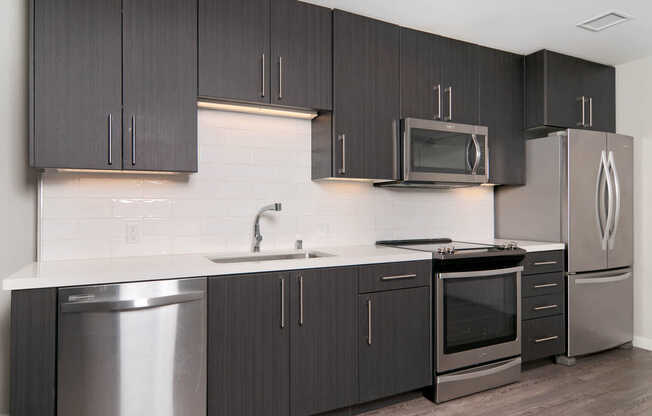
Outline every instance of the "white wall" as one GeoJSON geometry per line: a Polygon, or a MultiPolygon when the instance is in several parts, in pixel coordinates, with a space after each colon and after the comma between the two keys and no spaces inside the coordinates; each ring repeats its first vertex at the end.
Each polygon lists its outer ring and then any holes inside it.
{"type": "Polygon", "coordinates": [[[652,303],[650,299],[652,292],[652,225],[651,211],[652,207],[652,172],[649,167],[652,158],[652,57],[617,66],[616,71],[616,91],[617,127],[618,133],[634,136],[634,242],[635,246],[634,261],[634,294],[634,344],[652,350],[652,303]]]}
{"type": "MultiPolygon", "coordinates": [[[[0,5],[0,69],[0,149],[0,276],[5,276],[27,263],[33,261],[35,248],[35,180],[28,168],[27,109],[27,0],[1,0],[0,5]]],[[[8,292],[0,292],[0,414],[8,413],[9,409],[8,395],[9,391],[9,320],[10,296],[8,292]]]]}
{"type": "Polygon", "coordinates": [[[347,182],[314,182],[310,180],[310,121],[207,110],[198,112],[199,156],[199,173],[191,175],[146,175],[63,173],[47,173],[44,178],[43,241],[43,260],[181,253],[249,250],[254,215],[259,207],[274,202],[283,203],[283,212],[267,214],[261,222],[263,236],[262,249],[290,248],[299,236],[307,247],[366,244],[382,239],[447,236],[472,239],[493,238],[493,189],[481,187],[450,191],[387,190],[372,187],[369,183],[347,182]],[[137,228],[136,243],[127,243],[127,229],[131,224],[137,228]]]}

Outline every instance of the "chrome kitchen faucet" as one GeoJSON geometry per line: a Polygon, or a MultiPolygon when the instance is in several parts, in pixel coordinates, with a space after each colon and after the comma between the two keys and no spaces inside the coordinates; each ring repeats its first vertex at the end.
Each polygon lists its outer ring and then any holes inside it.
{"type": "Polygon", "coordinates": [[[282,203],[275,203],[263,207],[259,210],[255,218],[254,225],[252,243],[252,252],[256,253],[260,251],[260,242],[262,241],[263,237],[260,232],[260,227],[259,222],[262,214],[267,211],[282,211],[282,203]]]}

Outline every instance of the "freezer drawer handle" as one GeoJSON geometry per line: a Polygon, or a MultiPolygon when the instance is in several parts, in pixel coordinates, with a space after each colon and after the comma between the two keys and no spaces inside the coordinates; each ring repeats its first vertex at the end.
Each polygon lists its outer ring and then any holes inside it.
{"type": "Polygon", "coordinates": [[[551,304],[553,305],[548,305],[536,307],[533,308],[533,310],[537,311],[551,309],[557,308],[559,306],[556,304],[551,304]]]}
{"type": "Polygon", "coordinates": [[[545,261],[541,262],[536,262],[532,264],[535,266],[554,265],[557,264],[557,261],[545,261]]]}
{"type": "Polygon", "coordinates": [[[606,283],[610,283],[622,281],[626,280],[632,277],[632,272],[628,272],[624,274],[611,277],[598,278],[594,278],[578,279],[574,282],[577,284],[589,284],[606,283]]]}
{"type": "Polygon", "coordinates": [[[533,288],[538,289],[543,288],[554,287],[558,286],[558,283],[547,283],[549,284],[544,284],[534,285],[533,288]]]}
{"type": "Polygon", "coordinates": [[[204,296],[204,291],[194,291],[183,293],[156,297],[121,300],[110,300],[88,301],[61,303],[61,313],[98,312],[106,312],[123,311],[152,308],[182,303],[190,302],[202,299],[204,296]]]}
{"type": "Polygon", "coordinates": [[[556,340],[560,337],[558,336],[550,336],[552,337],[548,337],[539,339],[535,339],[534,343],[539,343],[551,341],[556,340]]]}
{"type": "Polygon", "coordinates": [[[404,279],[415,278],[418,276],[415,274],[405,274],[403,275],[385,276],[381,277],[381,280],[385,281],[390,280],[395,280],[404,279]]]}

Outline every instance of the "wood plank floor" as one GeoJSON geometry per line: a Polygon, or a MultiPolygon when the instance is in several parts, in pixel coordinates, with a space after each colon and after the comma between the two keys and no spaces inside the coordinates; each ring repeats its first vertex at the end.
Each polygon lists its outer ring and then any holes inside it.
{"type": "Polygon", "coordinates": [[[554,364],[550,361],[524,369],[520,382],[482,393],[437,405],[421,397],[377,410],[365,413],[364,416],[463,416],[489,415],[510,416],[520,416],[531,415],[541,416],[652,415],[652,352],[638,349],[615,350],[579,359],[575,367],[566,367],[554,364]]]}

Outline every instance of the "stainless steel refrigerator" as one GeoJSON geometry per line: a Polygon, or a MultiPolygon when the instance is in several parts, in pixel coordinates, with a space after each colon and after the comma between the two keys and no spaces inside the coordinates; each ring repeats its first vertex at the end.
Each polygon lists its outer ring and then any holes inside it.
{"type": "Polygon", "coordinates": [[[565,242],[566,246],[568,341],[567,356],[573,357],[609,349],[633,341],[633,137],[601,132],[570,129],[550,134],[543,138],[528,140],[526,146],[526,185],[521,187],[498,187],[495,192],[496,236],[502,238],[565,242]]]}

